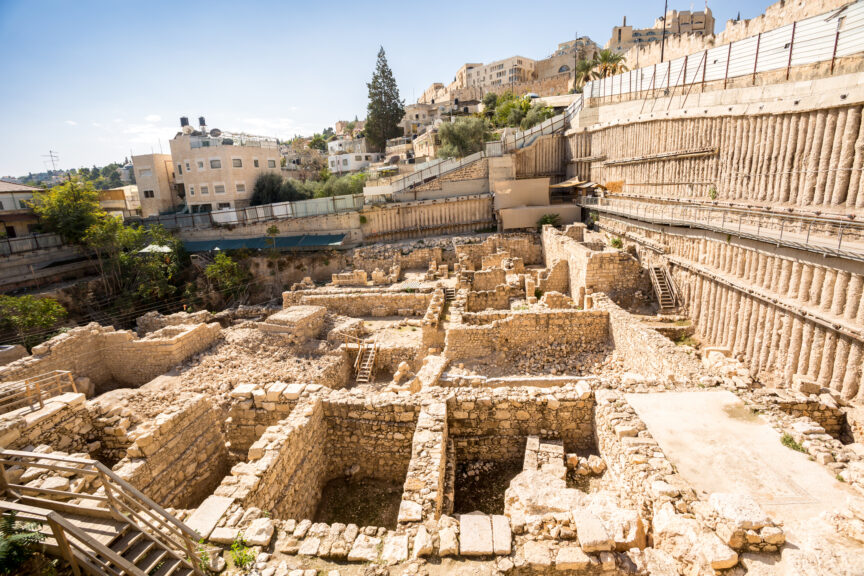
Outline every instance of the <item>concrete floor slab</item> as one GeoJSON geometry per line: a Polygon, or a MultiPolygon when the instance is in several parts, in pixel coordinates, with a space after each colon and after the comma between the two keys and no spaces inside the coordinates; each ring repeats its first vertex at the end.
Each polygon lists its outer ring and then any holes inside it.
{"type": "Polygon", "coordinates": [[[777,574],[864,574],[864,548],[858,543],[838,536],[821,515],[844,507],[847,498],[863,500],[854,490],[837,480],[827,469],[813,461],[805,454],[794,451],[781,444],[781,436],[761,416],[751,413],[735,395],[727,391],[675,392],[626,395],[626,399],[636,411],[672,463],[704,500],[713,492],[737,492],[751,495],[775,521],[781,521],[787,534],[787,545],[777,566],[777,574]]]}

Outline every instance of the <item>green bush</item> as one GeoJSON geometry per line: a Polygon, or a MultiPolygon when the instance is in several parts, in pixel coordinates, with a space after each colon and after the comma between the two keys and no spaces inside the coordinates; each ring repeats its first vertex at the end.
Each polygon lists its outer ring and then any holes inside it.
{"type": "Polygon", "coordinates": [[[542,229],[544,225],[551,225],[556,227],[561,225],[561,220],[560,215],[552,213],[542,215],[540,219],[538,219],[537,224],[538,229],[542,229]]]}
{"type": "Polygon", "coordinates": [[[251,566],[255,560],[255,555],[246,545],[242,537],[242,533],[238,535],[232,543],[230,551],[232,561],[235,567],[243,569],[251,566]]]}
{"type": "Polygon", "coordinates": [[[463,157],[477,152],[483,149],[485,141],[489,139],[491,135],[488,124],[484,119],[475,117],[462,117],[453,122],[443,123],[439,128],[439,136],[442,143],[438,153],[439,157],[463,157]]]}
{"type": "Polygon", "coordinates": [[[0,296],[0,326],[14,330],[22,342],[28,349],[46,339],[46,332],[57,326],[59,322],[66,318],[67,312],[65,308],[55,300],[48,298],[38,298],[31,295],[21,296],[0,296]]]}
{"type": "Polygon", "coordinates": [[[23,569],[26,562],[34,556],[34,547],[45,540],[45,536],[39,532],[38,525],[31,523],[23,523],[16,521],[17,512],[11,511],[8,515],[4,515],[0,521],[0,574],[8,575],[25,573],[23,569]]]}
{"type": "Polygon", "coordinates": [[[623,241],[621,238],[617,237],[613,237],[610,241],[610,245],[614,248],[618,249],[622,249],[623,247],[623,241]]]}
{"type": "Polygon", "coordinates": [[[790,434],[784,433],[781,439],[781,443],[788,448],[799,452],[806,453],[806,451],[801,444],[796,441],[790,434]]]}

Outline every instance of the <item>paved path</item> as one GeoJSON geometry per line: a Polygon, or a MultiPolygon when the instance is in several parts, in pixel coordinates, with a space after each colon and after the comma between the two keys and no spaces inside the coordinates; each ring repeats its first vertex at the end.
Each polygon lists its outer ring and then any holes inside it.
{"type": "Polygon", "coordinates": [[[788,542],[779,563],[756,557],[749,559],[753,566],[747,574],[864,574],[864,545],[838,536],[829,524],[819,518],[823,513],[842,508],[849,497],[861,499],[857,492],[835,479],[829,471],[803,454],[782,446],[778,433],[762,418],[751,413],[735,395],[727,391],[645,393],[625,396],[686,481],[705,499],[713,492],[742,492],[750,494],[775,519],[783,522],[788,542]]]}

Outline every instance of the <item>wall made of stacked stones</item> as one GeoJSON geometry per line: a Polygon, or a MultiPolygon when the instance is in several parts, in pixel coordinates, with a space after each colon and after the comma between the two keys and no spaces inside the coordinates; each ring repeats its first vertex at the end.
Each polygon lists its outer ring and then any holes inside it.
{"type": "Polygon", "coordinates": [[[267,400],[266,389],[264,398],[255,397],[234,403],[229,410],[226,422],[226,436],[230,446],[230,452],[233,458],[241,460],[245,459],[252,444],[263,434],[266,429],[287,417],[297,404],[297,400],[287,400],[280,394],[278,398],[271,401],[267,400]]]}
{"type": "Polygon", "coordinates": [[[543,264],[543,256],[539,236],[535,234],[513,234],[499,235],[495,234],[489,237],[480,244],[460,244],[455,246],[457,257],[460,261],[465,257],[473,264],[474,269],[482,269],[482,257],[491,255],[500,251],[509,253],[510,257],[521,258],[525,265],[543,264]]]}
{"type": "MultiPolygon", "coordinates": [[[[310,293],[302,295],[299,299],[299,304],[322,306],[326,307],[329,312],[339,314],[356,317],[363,316],[382,316],[405,315],[405,311],[415,316],[422,316],[428,307],[432,297],[431,293],[381,292],[357,292],[342,294],[320,294],[310,293]]],[[[286,295],[293,294],[287,291],[286,295]]]]}
{"type": "Polygon", "coordinates": [[[504,269],[499,267],[494,267],[476,271],[470,274],[472,278],[471,286],[474,291],[481,291],[493,290],[498,286],[506,283],[506,273],[504,269]]]}
{"type": "Polygon", "coordinates": [[[190,403],[171,413],[159,415],[149,426],[141,425],[130,435],[135,441],[127,452],[129,457],[118,464],[116,473],[161,505],[179,508],[192,508],[210,494],[228,470],[228,456],[222,429],[224,415],[221,409],[212,405],[205,396],[197,396],[190,403]]]}
{"type": "Polygon", "coordinates": [[[510,290],[507,285],[501,284],[490,290],[473,290],[468,292],[465,306],[465,310],[469,312],[476,312],[491,309],[500,310],[509,309],[510,295],[510,290]]]}
{"type": "Polygon", "coordinates": [[[645,375],[650,375],[659,378],[670,378],[691,379],[703,373],[700,362],[694,355],[688,353],[654,330],[647,327],[602,294],[596,294],[592,296],[593,306],[608,313],[610,333],[616,356],[623,360],[625,369],[645,375]]]}
{"type": "Polygon", "coordinates": [[[400,525],[430,519],[437,519],[441,516],[444,496],[447,461],[448,429],[447,424],[447,408],[445,402],[434,402],[423,406],[420,411],[412,439],[411,458],[404,485],[402,499],[419,505],[419,514],[416,506],[403,504],[399,519],[400,525]],[[415,513],[411,514],[412,507],[415,513]]]}
{"type": "Polygon", "coordinates": [[[446,335],[445,356],[452,360],[466,358],[484,357],[499,351],[524,353],[554,345],[565,345],[571,347],[574,353],[602,351],[608,346],[610,334],[608,314],[604,311],[552,310],[548,311],[514,311],[508,318],[477,326],[453,326],[446,335]]]}
{"type": "Polygon", "coordinates": [[[91,442],[95,435],[92,417],[85,404],[84,395],[68,393],[51,399],[45,403],[45,407],[33,412],[13,417],[6,414],[0,423],[0,446],[14,450],[23,450],[29,446],[48,445],[54,449],[70,452],[90,452],[93,446],[91,442]]]}
{"type": "Polygon", "coordinates": [[[154,332],[168,326],[201,324],[214,321],[214,317],[212,313],[206,310],[199,311],[190,313],[181,311],[173,314],[163,315],[157,311],[151,311],[141,316],[136,319],[136,331],[139,336],[143,336],[149,333],[154,332]]]}
{"type": "Polygon", "coordinates": [[[440,247],[415,247],[407,248],[386,245],[382,246],[377,246],[358,248],[353,251],[353,268],[361,269],[371,274],[376,269],[387,270],[394,265],[400,266],[403,270],[412,269],[427,269],[431,260],[440,263],[455,263],[455,254],[450,250],[449,255],[449,262],[445,260],[445,251],[440,247]]]}
{"type": "Polygon", "coordinates": [[[420,408],[408,399],[393,397],[386,401],[365,402],[360,396],[336,392],[325,405],[325,413],[327,428],[327,479],[338,477],[352,471],[358,477],[369,477],[402,483],[405,479],[412,450],[412,440],[420,408]]]}
{"type": "Polygon", "coordinates": [[[567,452],[590,450],[595,446],[594,433],[594,398],[589,388],[583,385],[556,388],[553,392],[529,387],[509,388],[505,394],[487,389],[457,388],[447,402],[448,435],[453,441],[457,461],[471,461],[475,460],[509,462],[521,461],[524,454],[526,437],[530,435],[563,440],[567,452]]]}

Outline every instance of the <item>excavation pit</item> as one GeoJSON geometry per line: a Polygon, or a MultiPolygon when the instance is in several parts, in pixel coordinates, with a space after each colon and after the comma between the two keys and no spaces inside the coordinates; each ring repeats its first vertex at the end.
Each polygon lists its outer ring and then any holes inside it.
{"type": "Polygon", "coordinates": [[[487,514],[504,514],[504,495],[512,480],[522,469],[522,463],[517,461],[509,462],[493,462],[476,460],[462,462],[457,465],[455,475],[454,507],[453,514],[465,514],[477,511],[487,514]]]}
{"type": "Polygon", "coordinates": [[[368,477],[356,479],[342,477],[332,479],[325,484],[321,492],[321,497],[313,519],[313,522],[353,524],[360,526],[377,526],[392,529],[396,528],[403,487],[402,483],[368,477]]]}

